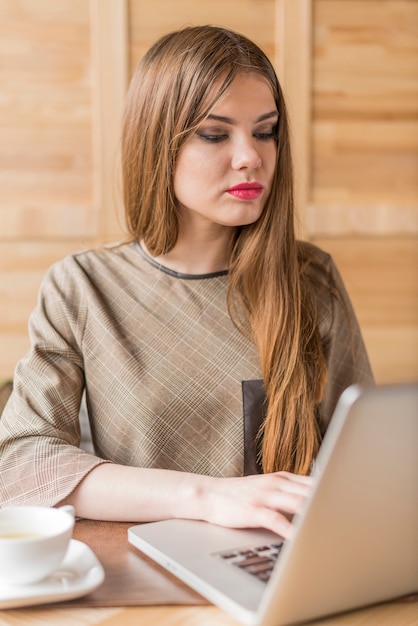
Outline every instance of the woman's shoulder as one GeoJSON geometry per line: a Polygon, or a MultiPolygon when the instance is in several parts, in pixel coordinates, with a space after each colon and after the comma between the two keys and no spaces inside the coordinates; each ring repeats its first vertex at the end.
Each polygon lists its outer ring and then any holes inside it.
{"type": "Polygon", "coordinates": [[[133,244],[129,242],[124,243],[115,243],[89,248],[80,248],[56,261],[49,268],[46,275],[47,279],[54,276],[69,277],[76,277],[77,271],[92,276],[96,273],[101,274],[106,267],[108,272],[128,263],[133,263],[138,256],[133,250],[133,244]]]}
{"type": "Polygon", "coordinates": [[[299,240],[297,243],[297,249],[299,264],[302,274],[307,276],[311,280],[318,280],[326,285],[329,285],[335,266],[332,256],[321,248],[311,242],[299,240]]]}

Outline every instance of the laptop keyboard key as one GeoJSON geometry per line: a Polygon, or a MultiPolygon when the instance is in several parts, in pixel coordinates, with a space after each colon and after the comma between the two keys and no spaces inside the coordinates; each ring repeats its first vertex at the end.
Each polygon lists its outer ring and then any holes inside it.
{"type": "Polygon", "coordinates": [[[270,577],[282,546],[283,542],[277,542],[270,545],[265,545],[223,552],[217,555],[227,563],[239,568],[243,571],[258,578],[262,583],[267,583],[270,577]]]}

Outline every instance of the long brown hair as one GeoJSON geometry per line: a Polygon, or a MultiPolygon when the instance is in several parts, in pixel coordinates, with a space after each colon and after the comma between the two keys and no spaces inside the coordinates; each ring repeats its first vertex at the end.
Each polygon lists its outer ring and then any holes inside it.
{"type": "Polygon", "coordinates": [[[122,162],[125,209],[128,227],[134,239],[144,241],[149,251],[156,256],[169,252],[176,243],[178,235],[178,207],[173,188],[174,171],[179,150],[188,137],[199,127],[221,95],[241,72],[250,72],[262,75],[270,85],[279,114],[277,133],[277,162],[271,191],[260,218],[255,223],[238,228],[230,252],[228,306],[232,320],[257,346],[267,398],[266,418],[262,428],[262,465],[265,472],[284,470],[300,473],[308,473],[319,446],[319,435],[315,412],[323,391],[326,367],[316,319],[316,314],[294,229],[293,173],[288,120],[284,98],[272,64],[262,50],[246,37],[226,29],[210,26],[197,26],[170,33],[155,43],[140,61],[133,76],[128,94],[122,138],[122,162]],[[213,85],[222,84],[213,97],[213,85]]]}

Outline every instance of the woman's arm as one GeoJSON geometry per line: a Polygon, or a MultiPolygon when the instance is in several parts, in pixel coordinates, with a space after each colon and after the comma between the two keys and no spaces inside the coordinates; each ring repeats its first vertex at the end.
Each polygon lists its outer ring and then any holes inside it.
{"type": "Polygon", "coordinates": [[[289,535],[291,527],[288,517],[299,511],[312,486],[312,479],[283,472],[234,478],[218,478],[169,470],[141,468],[117,465],[107,463],[96,467],[86,476],[70,495],[59,504],[73,504],[79,517],[115,521],[147,522],[171,518],[182,518],[204,520],[224,526],[237,528],[250,527],[265,527],[285,537],[289,535]]]}
{"type": "Polygon", "coordinates": [[[325,433],[339,399],[344,390],[351,385],[358,384],[365,386],[374,384],[373,376],[367,352],[357,317],[341,276],[331,256],[327,254],[317,250],[316,254],[322,255],[322,269],[319,275],[314,276],[321,333],[327,364],[327,380],[320,408],[320,426],[322,434],[325,433]],[[321,276],[321,272],[325,274],[326,280],[321,276]]]}

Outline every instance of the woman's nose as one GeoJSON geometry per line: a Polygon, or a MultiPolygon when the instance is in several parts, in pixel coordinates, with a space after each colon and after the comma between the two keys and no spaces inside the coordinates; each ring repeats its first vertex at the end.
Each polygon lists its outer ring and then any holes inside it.
{"type": "Polygon", "coordinates": [[[261,156],[254,144],[254,140],[252,137],[252,140],[244,139],[240,141],[235,145],[232,157],[232,167],[236,170],[246,169],[253,170],[257,169],[261,166],[262,162],[261,156]]]}

